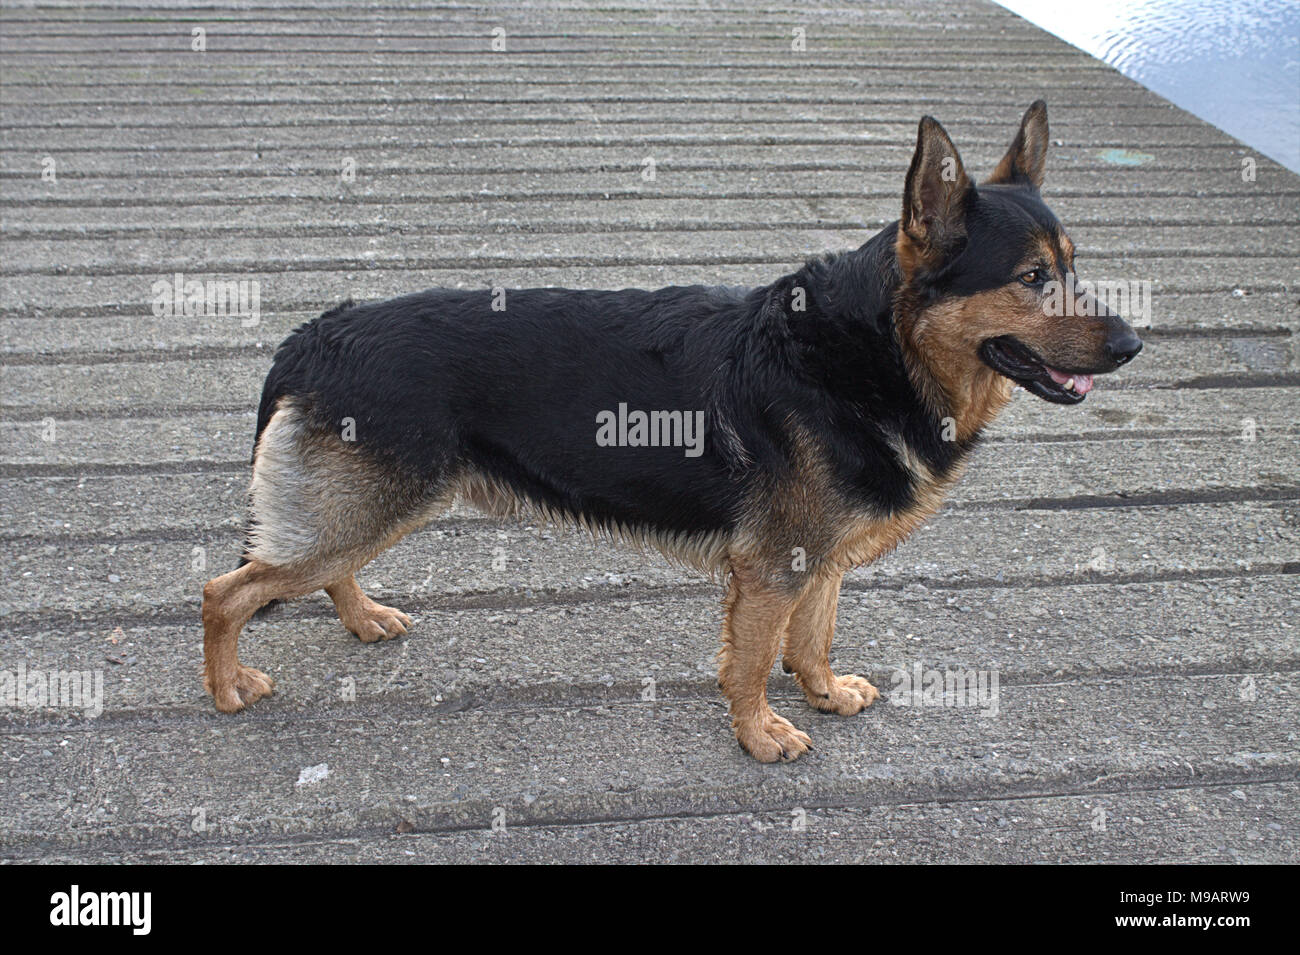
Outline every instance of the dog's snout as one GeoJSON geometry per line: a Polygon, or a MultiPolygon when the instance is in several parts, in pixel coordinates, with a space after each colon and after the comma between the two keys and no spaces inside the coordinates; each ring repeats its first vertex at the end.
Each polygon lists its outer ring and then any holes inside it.
{"type": "Polygon", "coordinates": [[[1123,365],[1132,360],[1141,350],[1143,346],[1142,340],[1130,329],[1126,329],[1111,336],[1106,343],[1107,356],[1118,366],[1123,365]]]}

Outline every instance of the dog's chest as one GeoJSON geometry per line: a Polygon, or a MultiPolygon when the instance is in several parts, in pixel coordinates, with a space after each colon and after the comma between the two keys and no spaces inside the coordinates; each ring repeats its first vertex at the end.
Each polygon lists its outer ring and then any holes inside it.
{"type": "Polygon", "coordinates": [[[865,510],[854,516],[830,554],[833,563],[846,568],[868,564],[894,549],[937,512],[951,488],[960,477],[965,467],[965,458],[956,462],[941,476],[936,476],[910,453],[900,453],[899,457],[912,476],[911,503],[884,516],[865,510]]]}

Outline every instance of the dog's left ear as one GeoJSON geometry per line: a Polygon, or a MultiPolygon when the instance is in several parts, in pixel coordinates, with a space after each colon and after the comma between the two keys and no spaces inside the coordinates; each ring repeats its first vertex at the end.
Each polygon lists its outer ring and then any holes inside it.
{"type": "Polygon", "coordinates": [[[943,127],[932,117],[926,116],[920,121],[916,148],[905,182],[903,205],[898,238],[898,252],[905,265],[925,264],[933,268],[959,249],[965,241],[967,207],[973,188],[957,150],[943,127]]]}
{"type": "Polygon", "coordinates": [[[1023,116],[1019,130],[1009,149],[986,182],[990,184],[1025,184],[1037,189],[1043,183],[1049,136],[1046,102],[1039,99],[1031,105],[1023,116]]]}

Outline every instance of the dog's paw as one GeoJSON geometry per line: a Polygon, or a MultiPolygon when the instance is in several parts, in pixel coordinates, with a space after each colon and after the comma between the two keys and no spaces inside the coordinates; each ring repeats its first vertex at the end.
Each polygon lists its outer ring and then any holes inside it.
{"type": "Polygon", "coordinates": [[[212,695],[217,709],[224,713],[235,713],[260,699],[273,693],[275,684],[273,679],[261,671],[238,663],[235,677],[232,681],[215,685],[210,674],[204,673],[204,689],[212,695]]]}
{"type": "Polygon", "coordinates": [[[880,695],[877,689],[865,679],[852,674],[834,677],[826,693],[819,694],[806,690],[806,695],[811,705],[821,711],[846,716],[855,715],[876,701],[880,695]]]}
{"type": "Polygon", "coordinates": [[[366,598],[346,619],[342,619],[344,626],[362,641],[368,643],[389,639],[405,634],[412,623],[412,618],[399,610],[378,604],[366,598]]]}
{"type": "Polygon", "coordinates": [[[812,748],[812,742],[809,736],[796,728],[787,720],[777,715],[770,708],[756,719],[733,722],[737,740],[748,753],[761,762],[792,761],[812,748]]]}

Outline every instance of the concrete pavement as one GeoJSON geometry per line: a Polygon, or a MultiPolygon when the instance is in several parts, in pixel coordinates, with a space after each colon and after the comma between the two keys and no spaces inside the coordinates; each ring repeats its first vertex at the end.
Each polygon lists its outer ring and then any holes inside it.
{"type": "Polygon", "coordinates": [[[227,6],[41,2],[0,7],[0,507],[0,671],[88,670],[103,677],[102,714],[70,707],[0,708],[0,861],[519,861],[1288,862],[1300,857],[1298,398],[1300,178],[997,6],[975,0],[880,5],[593,2],[382,7],[249,0],[227,6]],[[735,747],[715,680],[720,588],[650,555],[533,524],[500,524],[461,509],[382,556],[360,576],[367,591],[417,617],[408,638],[366,647],[343,631],[323,594],[275,611],[247,628],[241,656],[278,679],[276,695],[237,717],[217,716],[200,686],[199,588],[236,556],[256,398],[273,348],[289,329],[344,297],[384,297],[432,285],[638,285],[767,282],[823,249],[855,246],[895,216],[918,116],[941,119],[973,171],[986,172],[1003,152],[1027,103],[1047,99],[1054,138],[1045,193],[1072,233],[1085,276],[1153,283],[1142,358],[1072,410],[1018,394],[944,511],[904,547],[846,581],[832,661],[904,699],[897,676],[916,667],[997,674],[998,707],[879,704],[850,720],[811,712],[786,676],[772,674],[774,707],[812,735],[818,749],[791,765],[758,766],[735,747]],[[186,277],[259,282],[259,320],[153,314],[153,285],[186,277]]]}

